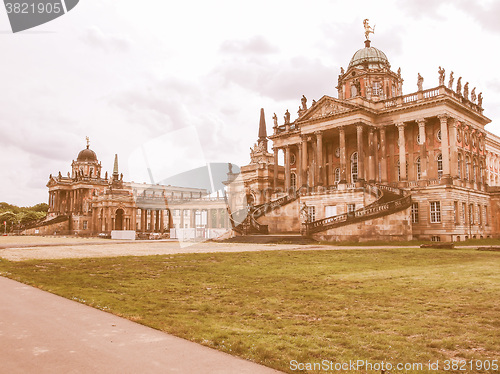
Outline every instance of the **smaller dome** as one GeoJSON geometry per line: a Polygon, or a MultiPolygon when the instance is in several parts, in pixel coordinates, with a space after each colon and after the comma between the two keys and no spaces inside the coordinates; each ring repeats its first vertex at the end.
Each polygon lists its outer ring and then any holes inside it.
{"type": "Polygon", "coordinates": [[[348,69],[356,66],[363,65],[368,65],[369,68],[379,68],[386,67],[390,68],[389,62],[385,54],[380,50],[374,47],[370,47],[368,42],[367,47],[366,47],[357,51],[352,58],[349,64],[348,69]]]}
{"type": "Polygon", "coordinates": [[[88,148],[88,145],[87,148],[83,150],[78,154],[77,161],[97,161],[97,157],[95,152],[88,148]]]}

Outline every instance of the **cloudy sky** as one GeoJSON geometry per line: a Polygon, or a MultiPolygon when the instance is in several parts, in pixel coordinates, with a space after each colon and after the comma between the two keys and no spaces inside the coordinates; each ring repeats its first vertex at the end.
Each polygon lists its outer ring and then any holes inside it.
{"type": "Polygon", "coordinates": [[[114,154],[118,154],[124,180],[147,181],[146,164],[152,169],[157,180],[212,162],[231,162],[241,166],[249,162],[249,148],[256,140],[261,106],[265,110],[269,134],[272,130],[272,116],[275,111],[281,123],[286,108],[294,117],[303,93],[310,101],[326,95],[337,96],[335,87],[341,66],[346,68],[353,54],[364,45],[363,18],[376,25],[371,44],[386,53],[394,71],[401,67],[405,94],[416,91],[417,72],[424,76],[424,89],[438,86],[438,65],[445,67],[447,75],[452,70],[478,92],[483,91],[485,114],[494,121],[486,129],[500,135],[500,77],[495,75],[500,56],[500,2],[495,0],[414,0],[375,1],[371,0],[255,1],[82,0],[71,12],[51,22],[28,31],[12,35],[6,12],[0,10],[0,38],[2,49],[0,76],[0,200],[20,205],[32,205],[47,200],[47,182],[49,174],[68,173],[72,161],[86,144],[85,137],[89,136],[92,149],[96,152],[105,170],[112,171],[114,154]]]}

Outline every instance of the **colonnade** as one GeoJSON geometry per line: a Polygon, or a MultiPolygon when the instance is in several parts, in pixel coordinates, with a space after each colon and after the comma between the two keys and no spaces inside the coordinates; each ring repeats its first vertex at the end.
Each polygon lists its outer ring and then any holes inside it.
{"type": "MultiPolygon", "coordinates": [[[[407,161],[414,162],[407,159],[408,155],[414,154],[414,147],[408,144],[407,129],[411,122],[397,122],[390,125],[374,126],[364,123],[356,123],[325,130],[300,135],[300,142],[286,144],[274,147],[274,170],[278,169],[278,153],[281,149],[284,153],[284,161],[285,177],[284,184],[285,190],[289,191],[292,186],[291,163],[291,154],[295,155],[296,187],[314,187],[332,185],[333,170],[327,170],[328,163],[325,159],[327,155],[324,148],[331,144],[338,144],[336,155],[339,159],[340,174],[336,183],[363,183],[366,179],[370,182],[378,181],[382,183],[398,182],[403,186],[410,180],[421,180],[430,179],[428,174],[430,155],[435,150],[427,146],[426,127],[429,123],[428,119],[420,118],[412,122],[418,124],[418,150],[416,154],[420,156],[418,178],[407,176],[407,161]],[[399,164],[399,178],[394,176],[389,169],[389,155],[386,134],[389,129],[396,132],[398,149],[396,153],[399,164]],[[357,152],[357,159],[353,170],[353,161],[348,159],[347,148],[351,151],[357,152]],[[346,133],[350,133],[349,140],[356,142],[355,147],[346,145],[346,133]],[[332,139],[332,135],[339,139],[332,139]]],[[[458,176],[457,171],[458,159],[457,128],[462,125],[460,121],[445,114],[438,115],[440,134],[440,147],[442,165],[438,178],[442,184],[450,184],[453,178],[458,176]]],[[[274,185],[275,189],[279,186],[278,173],[274,173],[274,185]]]]}

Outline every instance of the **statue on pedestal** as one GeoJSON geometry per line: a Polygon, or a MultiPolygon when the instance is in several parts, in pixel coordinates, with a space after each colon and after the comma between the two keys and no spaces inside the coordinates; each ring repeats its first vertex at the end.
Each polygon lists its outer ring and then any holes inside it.
{"type": "Polygon", "coordinates": [[[445,69],[443,69],[440,65],[439,67],[439,71],[438,69],[439,77],[439,86],[444,85],[445,77],[445,69]]]}
{"type": "Polygon", "coordinates": [[[454,75],[453,77],[454,72],[452,70],[449,77],[449,79],[448,88],[451,89],[452,89],[454,79],[454,75]]]}
{"type": "Polygon", "coordinates": [[[420,74],[421,73],[418,73],[418,77],[417,81],[418,91],[422,91],[423,89],[423,83],[424,79],[423,78],[420,74]]]}
{"type": "Polygon", "coordinates": [[[457,83],[456,92],[460,95],[461,95],[461,91],[462,87],[461,81],[462,77],[459,77],[457,81],[457,83]]]}

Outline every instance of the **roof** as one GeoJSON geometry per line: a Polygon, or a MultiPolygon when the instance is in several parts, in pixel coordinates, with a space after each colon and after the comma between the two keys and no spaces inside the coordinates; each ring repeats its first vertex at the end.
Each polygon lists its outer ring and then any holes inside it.
{"type": "Polygon", "coordinates": [[[83,150],[78,154],[77,161],[97,161],[97,157],[95,152],[88,148],[90,147],[88,145],[87,148],[83,150]]]}
{"type": "Polygon", "coordinates": [[[371,47],[369,43],[367,43],[365,48],[358,50],[353,56],[349,64],[348,69],[355,66],[364,65],[362,66],[368,65],[369,68],[375,68],[390,67],[389,62],[385,53],[375,47],[371,47]]]}

